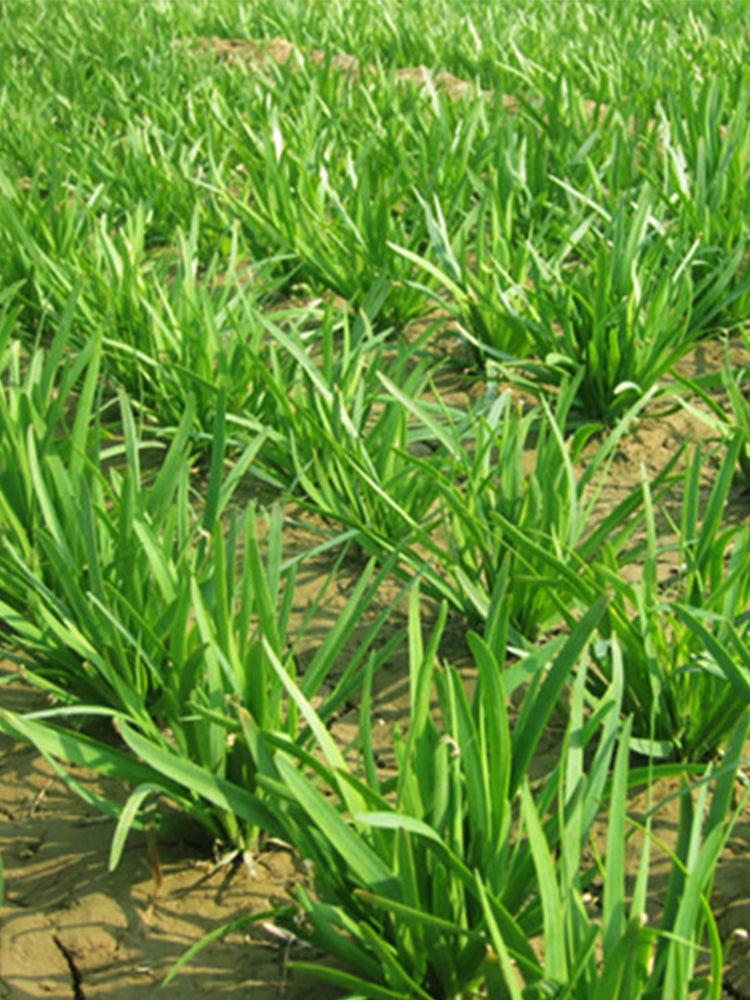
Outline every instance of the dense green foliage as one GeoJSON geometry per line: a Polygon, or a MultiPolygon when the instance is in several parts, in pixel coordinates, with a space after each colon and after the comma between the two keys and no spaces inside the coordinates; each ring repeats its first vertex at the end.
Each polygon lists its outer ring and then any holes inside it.
{"type": "Polygon", "coordinates": [[[694,346],[745,328],[750,310],[749,6],[725,1],[566,3],[418,0],[135,2],[29,0],[0,7],[0,640],[26,679],[52,696],[48,710],[21,715],[0,706],[0,732],[32,742],[74,788],[115,819],[113,865],[132,826],[163,825],[165,799],[235,850],[256,850],[270,833],[315,863],[315,878],[276,917],[335,960],[316,969],[349,995],[377,1000],[720,998],[724,948],[709,904],[714,871],[733,821],[733,782],[746,735],[750,694],[748,526],[723,517],[739,473],[750,470],[747,373],[732,364],[689,382],[674,366],[694,346]],[[613,462],[638,425],[680,405],[702,413],[715,438],[674,458],[601,513],[613,462]],[[649,926],[653,805],[643,823],[628,817],[629,792],[661,776],[680,777],[681,810],[665,903],[649,926]],[[385,774],[371,742],[376,673],[404,646],[409,665],[410,719],[390,735],[394,768],[385,774]],[[67,768],[80,763],[123,780],[127,804],[94,797],[67,768]],[[554,711],[563,719],[559,761],[531,781],[533,755],[554,711]],[[327,727],[345,704],[361,706],[357,744],[345,753],[327,727]],[[443,636],[449,608],[473,666],[470,681],[446,660],[443,636]],[[324,560],[326,581],[304,614],[295,605],[297,576],[324,560]],[[307,512],[308,550],[285,558],[292,503],[307,512]],[[332,625],[319,625],[345,566],[357,576],[332,625]],[[641,845],[632,883],[625,878],[625,840],[635,832],[641,845]],[[604,883],[599,916],[585,902],[595,881],[604,883]]]}

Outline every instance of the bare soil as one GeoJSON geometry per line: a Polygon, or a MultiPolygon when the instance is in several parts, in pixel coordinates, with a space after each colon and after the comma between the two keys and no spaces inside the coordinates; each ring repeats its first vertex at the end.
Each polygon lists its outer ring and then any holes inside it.
{"type": "MultiPolygon", "coordinates": [[[[284,898],[286,887],[298,877],[295,860],[285,851],[268,852],[257,859],[253,874],[243,865],[213,868],[209,845],[179,841],[158,843],[158,868],[143,835],[132,836],[117,871],[109,873],[107,863],[113,826],[68,791],[45,761],[28,748],[3,740],[0,749],[0,847],[6,866],[6,897],[0,925],[0,998],[111,998],[134,1000],[154,990],[186,948],[223,923],[242,914],[262,911],[284,898]]],[[[252,996],[267,1000],[287,994],[299,999],[323,996],[318,983],[298,981],[288,969],[289,950],[284,942],[257,928],[232,934],[206,950],[159,995],[186,998],[252,996]]],[[[121,789],[106,789],[95,776],[76,773],[76,778],[118,797],[121,789]]]]}

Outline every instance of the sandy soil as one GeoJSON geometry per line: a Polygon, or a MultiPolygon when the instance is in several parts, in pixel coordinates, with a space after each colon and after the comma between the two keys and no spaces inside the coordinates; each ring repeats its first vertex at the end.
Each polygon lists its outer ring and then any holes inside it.
{"type": "MultiPolygon", "coordinates": [[[[288,851],[268,852],[258,858],[254,875],[243,865],[212,869],[209,846],[176,841],[157,844],[159,878],[143,835],[133,835],[116,872],[108,872],[107,862],[113,827],[67,791],[46,762],[28,748],[3,741],[0,751],[0,847],[5,861],[7,885],[0,934],[0,998],[85,998],[108,997],[134,1000],[155,989],[185,949],[221,924],[241,914],[263,911],[284,897],[286,886],[300,876],[288,851]]],[[[322,996],[318,984],[298,982],[288,970],[289,948],[257,927],[250,932],[237,931],[208,949],[159,995],[187,998],[248,996],[266,1000],[287,994],[299,999],[322,996]]],[[[76,777],[102,786],[102,782],[77,772],[76,777]]]]}

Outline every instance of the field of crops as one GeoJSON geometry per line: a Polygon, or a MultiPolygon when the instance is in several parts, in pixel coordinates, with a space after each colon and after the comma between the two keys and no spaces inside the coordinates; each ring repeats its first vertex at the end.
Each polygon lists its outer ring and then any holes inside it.
{"type": "Polygon", "coordinates": [[[750,759],[750,400],[750,5],[717,0],[540,3],[535,0],[138,0],[7,0],[0,8],[0,657],[0,997],[138,997],[167,978],[166,994],[384,1000],[678,1000],[750,996],[750,807],[744,770],[750,759]],[[122,918],[96,915],[86,879],[122,918]],[[205,877],[184,871],[194,857],[208,862],[205,877]]]}

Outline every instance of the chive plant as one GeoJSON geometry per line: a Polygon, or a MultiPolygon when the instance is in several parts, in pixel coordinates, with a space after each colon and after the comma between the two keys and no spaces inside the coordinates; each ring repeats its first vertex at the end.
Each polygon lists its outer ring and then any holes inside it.
{"type": "Polygon", "coordinates": [[[74,349],[72,327],[77,298],[77,289],[69,298],[49,349],[38,348],[28,352],[14,335],[23,307],[19,285],[7,289],[3,296],[2,328],[0,332],[0,485],[3,541],[11,542],[34,567],[38,533],[50,511],[45,509],[41,467],[50,464],[58,476],[72,475],[74,483],[87,467],[88,458],[99,451],[101,431],[94,417],[101,403],[100,378],[102,354],[101,338],[92,338],[79,352],[74,349]]]}
{"type": "MultiPolygon", "coordinates": [[[[318,753],[311,753],[274,732],[263,732],[244,716],[245,735],[261,763],[259,781],[287,841],[313,863],[313,886],[296,886],[292,906],[279,907],[276,920],[335,960],[335,965],[299,961],[294,965],[360,997],[457,1000],[480,992],[495,999],[547,996],[642,998],[686,994],[702,984],[702,996],[719,996],[722,947],[708,904],[712,870],[732,823],[732,786],[747,729],[746,715],[732,734],[723,766],[703,773],[695,800],[685,770],[679,836],[671,854],[671,873],[666,910],[653,927],[645,919],[655,803],[647,816],[634,890],[627,892],[624,845],[634,829],[624,805],[629,785],[656,779],[658,767],[629,770],[630,724],[619,721],[624,687],[622,657],[613,643],[611,684],[593,703],[586,693],[592,636],[605,608],[603,601],[586,613],[569,636],[555,639],[505,670],[479,635],[468,636],[478,675],[470,697],[457,670],[437,662],[446,606],[426,644],[421,636],[417,592],[413,591],[409,627],[411,714],[407,732],[394,731],[395,771],[381,773],[371,742],[371,668],[364,693],[358,764],[346,759],[284,665],[273,657],[273,668],[313,733],[318,753]],[[550,714],[569,685],[571,691],[561,757],[532,784],[528,767],[550,714]],[[705,928],[709,931],[711,976],[702,983],[693,979],[705,928]],[[593,844],[595,820],[603,810],[607,816],[606,869],[593,844]],[[589,902],[594,879],[604,874],[605,884],[601,917],[592,915],[589,902]],[[517,716],[512,720],[507,699],[514,690],[520,697],[517,716]]],[[[504,649],[508,614],[498,619],[496,635],[504,649]]],[[[200,949],[193,947],[180,966],[200,949]]]]}
{"type": "Polygon", "coordinates": [[[706,499],[701,498],[701,475],[705,466],[700,449],[695,451],[685,469],[680,520],[672,524],[677,540],[674,544],[677,566],[669,580],[661,581],[657,570],[666,551],[657,539],[654,506],[647,482],[643,487],[648,538],[643,571],[637,583],[624,582],[616,559],[604,559],[595,569],[613,592],[607,636],[615,637],[623,651],[626,682],[625,708],[633,717],[635,745],[657,756],[699,760],[719,752],[735,721],[744,716],[748,705],[747,609],[750,598],[749,553],[750,537],[747,526],[725,526],[722,521],[742,442],[736,437],[724,454],[719,471],[706,499]]]}
{"type": "MultiPolygon", "coordinates": [[[[689,379],[680,377],[681,384],[704,405],[700,408],[694,407],[685,396],[681,401],[683,406],[709,426],[728,447],[736,437],[741,441],[738,457],[738,472],[741,482],[750,483],[750,406],[747,395],[747,369],[743,366],[733,362],[730,350],[731,343],[728,339],[725,345],[725,362],[719,376],[710,373],[689,379]],[[723,389],[724,398],[716,396],[715,389],[723,389]]],[[[740,346],[746,352],[750,349],[750,339],[745,329],[740,329],[740,346]]]]}
{"type": "Polygon", "coordinates": [[[456,219],[467,210],[476,188],[475,176],[487,154],[476,134],[488,131],[481,106],[470,107],[460,116],[445,97],[433,109],[398,86],[396,79],[354,84],[338,75],[339,87],[324,99],[317,91],[327,83],[316,69],[312,81],[278,73],[274,94],[285,114],[275,114],[269,124],[264,115],[253,128],[236,109],[227,109],[222,121],[244,170],[241,192],[235,192],[220,175],[212,183],[223,192],[230,210],[242,220],[245,231],[265,233],[271,245],[301,261],[301,276],[318,289],[329,289],[356,306],[376,296],[381,300],[379,323],[400,325],[424,311],[425,295],[410,281],[412,266],[389,249],[389,242],[416,248],[427,239],[426,223],[414,191],[438,189],[456,219]],[[338,122],[342,115],[353,124],[344,136],[338,122]]]}
{"type": "Polygon", "coordinates": [[[724,308],[724,288],[741,263],[735,254],[705,271],[705,261],[712,256],[697,240],[690,246],[683,241],[675,243],[656,212],[654,196],[647,188],[641,191],[634,208],[630,207],[631,197],[621,203],[602,229],[592,228],[576,249],[583,259],[557,285],[548,290],[541,274],[537,279],[536,305],[550,354],[554,350],[576,370],[579,366],[584,372],[579,391],[579,406],[587,418],[610,422],[666,375],[674,364],[709,327],[724,308]],[[694,277],[701,267],[705,276],[694,277]]]}
{"type": "Polygon", "coordinates": [[[721,275],[716,273],[718,260],[736,258],[743,263],[747,255],[747,204],[750,193],[750,177],[745,153],[750,137],[747,122],[746,78],[740,77],[730,86],[721,86],[715,81],[684,85],[678,92],[671,90],[660,114],[661,155],[658,163],[660,187],[675,223],[691,241],[699,237],[710,250],[702,265],[702,276],[712,275],[712,282],[703,288],[715,296],[715,284],[720,281],[726,298],[721,317],[728,326],[746,317],[748,301],[745,269],[742,263],[721,275]]]}
{"type": "MultiPolygon", "coordinates": [[[[358,639],[356,652],[344,673],[331,685],[328,681],[342,644],[349,644],[389,570],[366,566],[329,636],[298,673],[297,656],[307,626],[327,592],[325,585],[300,626],[291,624],[297,560],[282,561],[282,520],[278,511],[269,518],[264,558],[252,506],[242,516],[235,511],[224,526],[220,518],[242,471],[239,463],[227,479],[211,479],[205,509],[197,520],[188,507],[184,464],[175,477],[176,498],[159,511],[155,499],[164,499],[163,480],[149,493],[137,490],[126,475],[122,494],[94,500],[84,483],[69,520],[52,490],[44,493],[45,521],[53,518],[65,533],[65,548],[41,531],[42,569],[32,572],[11,543],[4,546],[1,558],[12,600],[0,602],[0,613],[25,661],[25,678],[54,694],[64,707],[21,718],[3,711],[0,729],[30,740],[42,751],[71,764],[84,762],[137,785],[134,802],[122,820],[125,833],[146,796],[172,796],[176,784],[183,789],[175,800],[214,834],[238,848],[252,846],[260,829],[271,831],[261,805],[252,816],[240,807],[244,795],[226,798],[226,781],[253,791],[255,768],[246,744],[225,726],[238,705],[259,725],[297,737],[297,714],[269,666],[269,656],[283,660],[309,698],[315,696],[325,682],[330,688],[320,710],[326,718],[359,686],[358,668],[368,654],[387,611],[358,639]],[[59,724],[72,716],[84,720],[107,715],[141,763],[134,767],[121,749],[112,752],[95,737],[64,731],[59,724]],[[106,513],[106,499],[120,506],[106,513]],[[87,545],[76,563],[76,546],[87,545]]],[[[388,656],[396,640],[392,638],[371,654],[375,663],[388,656]]],[[[160,474],[174,475],[174,453],[168,456],[160,474]]]]}
{"type": "Polygon", "coordinates": [[[611,212],[565,182],[563,187],[589,207],[588,213],[578,214],[546,261],[541,253],[506,237],[498,240],[491,264],[476,276],[456,259],[445,222],[439,213],[430,225],[433,245],[443,262],[443,271],[414,253],[398,251],[431,274],[451,293],[459,329],[483,363],[497,361],[525,389],[538,392],[541,386],[559,385],[562,378],[581,371],[576,407],[583,420],[611,425],[638,399],[642,399],[698,340],[705,336],[746,288],[741,276],[744,240],[722,256],[698,237],[690,244],[683,238],[676,241],[664,219],[657,214],[656,195],[647,187],[625,194],[611,212]]]}
{"type": "MultiPolygon", "coordinates": [[[[572,432],[568,429],[570,411],[577,397],[580,377],[563,386],[553,410],[549,404],[523,408],[508,391],[498,395],[489,394],[466,419],[464,415],[407,398],[383,378],[390,391],[439,445],[429,459],[415,460],[415,474],[434,488],[439,499],[433,530],[415,537],[431,558],[432,573],[424,570],[426,588],[436,597],[443,597],[474,621],[486,621],[508,575],[512,583],[504,597],[518,641],[530,641],[569,618],[571,602],[593,602],[596,592],[587,567],[605,543],[626,561],[638,555],[630,543],[643,513],[638,492],[624,499],[599,522],[595,516],[597,504],[618,445],[642,410],[645,400],[636,404],[597,448],[593,448],[598,425],[580,425],[572,432]],[[588,451],[584,471],[577,471],[588,451]]],[[[654,480],[653,489],[659,497],[668,488],[677,455],[654,480]]],[[[417,567],[421,561],[415,546],[402,549],[401,562],[417,567]]]]}

